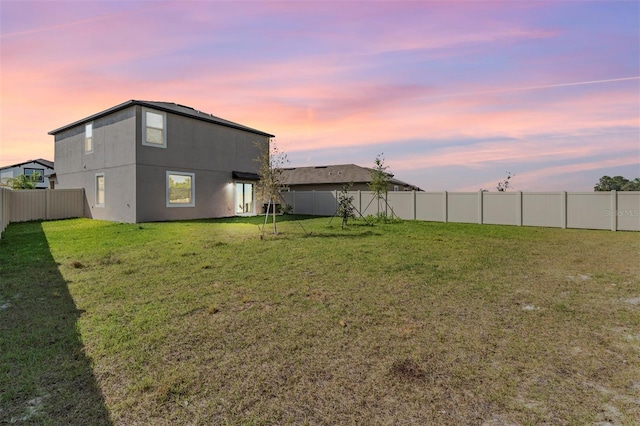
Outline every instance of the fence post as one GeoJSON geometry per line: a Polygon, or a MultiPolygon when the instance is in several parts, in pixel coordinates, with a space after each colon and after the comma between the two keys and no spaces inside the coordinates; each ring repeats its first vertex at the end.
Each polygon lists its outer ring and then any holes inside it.
{"type": "Polygon", "coordinates": [[[483,191],[479,189],[478,196],[478,224],[483,224],[483,191]]]}
{"type": "Polygon", "coordinates": [[[388,215],[388,210],[389,206],[388,201],[388,191],[385,191],[385,199],[384,197],[385,203],[385,219],[388,215]]]}
{"type": "Polygon", "coordinates": [[[618,221],[618,217],[617,212],[618,208],[617,204],[617,191],[612,189],[611,194],[611,206],[610,210],[611,226],[611,231],[617,231],[618,221]]]}
{"type": "Polygon", "coordinates": [[[296,198],[295,190],[292,191],[290,191],[290,199],[292,207],[292,213],[297,214],[296,207],[295,197],[296,198]]]}
{"type": "Polygon", "coordinates": [[[84,188],[81,188],[82,193],[81,194],[80,199],[81,197],[82,207],[82,217],[86,218],[89,217],[86,210],[86,204],[84,200],[85,200],[86,192],[84,188]]]}
{"type": "Polygon", "coordinates": [[[7,212],[8,212],[7,204],[8,200],[8,189],[0,187],[0,240],[3,232],[8,224],[9,220],[7,212]]]}
{"type": "Polygon", "coordinates": [[[312,201],[311,205],[312,215],[315,215],[315,190],[313,190],[312,193],[312,201]]]}
{"type": "Polygon", "coordinates": [[[51,193],[49,188],[45,188],[45,220],[49,220],[50,219],[51,203],[51,193]]]}
{"type": "Polygon", "coordinates": [[[362,210],[361,190],[359,190],[357,191],[358,197],[358,210],[362,213],[360,214],[364,215],[364,212],[362,210]]]}
{"type": "Polygon", "coordinates": [[[518,226],[522,226],[523,222],[523,193],[522,191],[518,191],[518,195],[517,212],[516,211],[518,221],[517,222],[518,226]]]}
{"type": "Polygon", "coordinates": [[[413,220],[417,220],[417,197],[416,192],[417,191],[413,190],[413,220]]]}
{"type": "Polygon", "coordinates": [[[562,191],[560,195],[561,195],[561,226],[562,230],[567,228],[567,193],[566,191],[562,191]]]}
{"type": "Polygon", "coordinates": [[[445,223],[448,222],[448,193],[449,192],[445,191],[443,193],[443,202],[444,200],[443,207],[443,220],[445,223]]]}

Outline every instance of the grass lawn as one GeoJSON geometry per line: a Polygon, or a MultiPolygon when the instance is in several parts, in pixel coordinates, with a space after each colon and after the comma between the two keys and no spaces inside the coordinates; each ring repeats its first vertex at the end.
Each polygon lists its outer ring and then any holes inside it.
{"type": "Polygon", "coordinates": [[[640,239],[639,233],[416,222],[366,225],[356,222],[343,231],[338,219],[318,218],[284,221],[279,224],[280,235],[260,237],[257,218],[129,225],[83,219],[10,224],[0,242],[0,423],[41,424],[438,424],[517,425],[540,424],[637,424],[640,420],[640,239]]]}

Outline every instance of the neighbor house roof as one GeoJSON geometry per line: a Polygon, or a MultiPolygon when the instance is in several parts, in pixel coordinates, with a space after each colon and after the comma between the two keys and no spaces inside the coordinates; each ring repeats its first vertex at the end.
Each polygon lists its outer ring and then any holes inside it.
{"type": "Polygon", "coordinates": [[[270,137],[274,137],[273,135],[236,123],[229,121],[195,109],[190,107],[174,103],[152,101],[130,100],[103,111],[74,122],[49,132],[50,135],[54,135],[68,129],[88,122],[134,105],[138,105],[158,110],[192,118],[224,126],[246,131],[260,135],[270,137]]]}
{"type": "MultiPolygon", "coordinates": [[[[351,164],[319,166],[287,168],[283,169],[282,178],[282,183],[287,186],[296,185],[339,184],[350,183],[367,183],[371,181],[372,175],[372,169],[351,164]]],[[[387,173],[390,178],[390,183],[394,185],[409,187],[416,190],[420,189],[408,183],[395,179],[391,173],[387,173]]]]}
{"type": "Polygon", "coordinates": [[[26,164],[32,163],[36,163],[46,167],[49,168],[53,169],[54,167],[54,162],[45,159],[39,158],[40,159],[31,160],[16,164],[0,167],[0,170],[8,169],[22,166],[26,164]]]}

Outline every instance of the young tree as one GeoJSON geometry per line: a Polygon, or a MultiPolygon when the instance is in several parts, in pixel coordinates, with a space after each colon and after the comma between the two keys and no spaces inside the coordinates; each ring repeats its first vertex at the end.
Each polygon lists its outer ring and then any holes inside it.
{"type": "Polygon", "coordinates": [[[343,230],[346,226],[349,218],[355,219],[355,209],[353,203],[354,197],[349,194],[349,192],[353,185],[353,182],[348,184],[344,184],[340,193],[338,196],[338,208],[337,210],[338,216],[342,218],[342,228],[343,230]]]}
{"type": "Polygon", "coordinates": [[[36,189],[40,176],[38,172],[35,172],[29,176],[24,175],[20,175],[15,178],[8,178],[5,185],[14,190],[27,189],[36,189]]]}
{"type": "Polygon", "coordinates": [[[381,201],[385,199],[390,181],[392,175],[386,171],[389,167],[384,164],[383,152],[375,157],[374,167],[371,171],[371,181],[368,185],[369,189],[373,192],[378,204],[378,214],[380,214],[381,201]]]}
{"type": "Polygon", "coordinates": [[[512,172],[507,172],[507,176],[504,180],[499,182],[497,186],[497,190],[501,192],[505,192],[509,189],[511,184],[510,180],[517,175],[510,173],[512,172]]]}
{"type": "Polygon", "coordinates": [[[259,156],[255,159],[259,164],[259,173],[260,179],[257,185],[258,192],[261,196],[263,200],[268,200],[273,214],[273,233],[277,234],[275,202],[276,203],[280,196],[280,190],[282,186],[282,172],[284,167],[288,162],[287,156],[279,150],[275,142],[270,140],[268,145],[258,142],[254,143],[259,149],[259,156]]]}

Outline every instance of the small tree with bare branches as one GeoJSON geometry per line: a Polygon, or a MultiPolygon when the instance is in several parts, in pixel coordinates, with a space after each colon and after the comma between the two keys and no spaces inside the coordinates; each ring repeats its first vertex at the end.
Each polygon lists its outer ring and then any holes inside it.
{"type": "Polygon", "coordinates": [[[497,190],[500,192],[505,192],[510,188],[511,184],[511,179],[517,175],[510,173],[512,172],[507,172],[507,176],[504,180],[499,182],[497,185],[497,190]]]}
{"type": "Polygon", "coordinates": [[[368,184],[369,190],[373,192],[378,205],[378,217],[382,214],[386,216],[386,213],[381,213],[381,205],[383,200],[386,202],[387,189],[391,179],[391,175],[387,171],[388,167],[384,163],[383,152],[374,159],[374,168],[370,170],[371,176],[371,180],[368,184]]]}
{"type": "Polygon", "coordinates": [[[349,218],[355,219],[355,209],[353,203],[354,197],[348,193],[353,186],[353,182],[342,185],[342,189],[338,196],[338,208],[337,210],[338,216],[342,218],[342,230],[346,227],[349,218]]]}
{"type": "MultiPolygon", "coordinates": [[[[255,159],[259,164],[259,173],[260,179],[257,185],[257,189],[263,200],[267,201],[273,215],[273,233],[277,235],[276,214],[275,205],[280,197],[280,191],[282,187],[283,168],[288,162],[287,156],[279,150],[275,142],[270,140],[268,144],[257,142],[255,144],[259,149],[259,156],[255,159]]],[[[265,213],[268,214],[269,210],[265,213]]]]}

